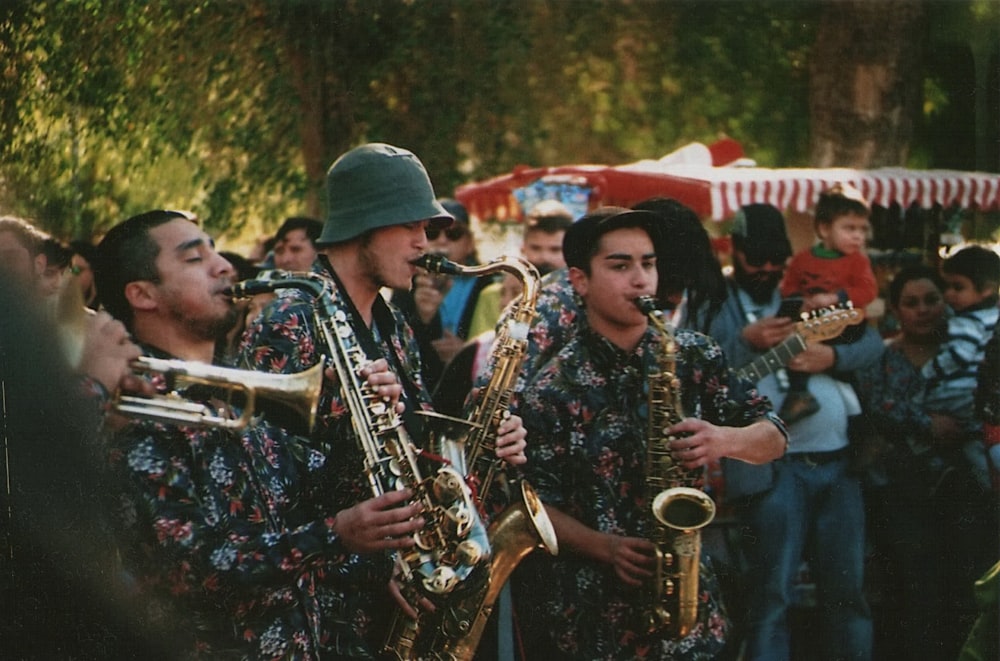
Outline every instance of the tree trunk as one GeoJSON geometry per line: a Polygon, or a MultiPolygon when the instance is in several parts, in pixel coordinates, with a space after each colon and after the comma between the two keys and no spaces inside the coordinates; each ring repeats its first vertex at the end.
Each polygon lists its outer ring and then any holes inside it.
{"type": "Polygon", "coordinates": [[[922,98],[922,63],[924,39],[924,9],[916,0],[894,0],[883,2],[850,0],[828,2],[823,11],[811,60],[809,101],[811,121],[810,162],[817,167],[843,167],[870,168],[905,165],[922,98]]]}

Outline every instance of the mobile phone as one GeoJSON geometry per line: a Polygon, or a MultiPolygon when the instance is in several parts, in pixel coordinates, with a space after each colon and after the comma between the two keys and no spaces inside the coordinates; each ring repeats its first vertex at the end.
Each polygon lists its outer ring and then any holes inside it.
{"type": "Polygon", "coordinates": [[[790,297],[782,300],[776,315],[778,317],[785,317],[794,320],[798,320],[803,303],[803,299],[800,297],[790,297]]]}

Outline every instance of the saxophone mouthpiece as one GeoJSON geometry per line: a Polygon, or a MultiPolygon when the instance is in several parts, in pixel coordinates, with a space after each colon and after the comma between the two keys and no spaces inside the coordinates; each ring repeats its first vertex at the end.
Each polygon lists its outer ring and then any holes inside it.
{"type": "Polygon", "coordinates": [[[634,302],[639,309],[645,314],[650,314],[659,309],[659,307],[656,298],[652,296],[641,296],[634,299],[634,302]]]}
{"type": "Polygon", "coordinates": [[[426,253],[409,263],[425,269],[430,272],[439,274],[450,275],[461,275],[462,271],[459,265],[449,260],[442,255],[433,253],[426,253]]]}

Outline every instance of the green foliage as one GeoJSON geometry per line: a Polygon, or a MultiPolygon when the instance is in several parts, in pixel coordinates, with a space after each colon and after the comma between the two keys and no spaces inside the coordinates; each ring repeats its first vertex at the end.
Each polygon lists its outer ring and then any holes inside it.
{"type": "MultiPolygon", "coordinates": [[[[807,66],[821,6],[815,2],[694,2],[674,0],[255,0],[240,2],[217,0],[54,0],[34,2],[7,0],[0,19],[0,212],[24,215],[66,238],[98,234],[127,215],[155,207],[191,208],[226,243],[248,246],[257,235],[272,231],[287,214],[320,214],[324,169],[343,151],[365,141],[386,141],[412,149],[424,160],[441,195],[466,181],[506,172],[518,164],[611,163],[658,157],[691,141],[711,142],[723,135],[736,138],[762,166],[803,165],[808,147],[807,66]]],[[[996,18],[988,3],[974,0],[972,8],[996,18]]],[[[950,100],[941,96],[928,99],[937,106],[950,100]]]]}

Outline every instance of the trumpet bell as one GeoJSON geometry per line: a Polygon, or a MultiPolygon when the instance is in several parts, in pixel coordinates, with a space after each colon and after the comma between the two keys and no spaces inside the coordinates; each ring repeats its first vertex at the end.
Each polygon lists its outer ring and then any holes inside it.
{"type": "Polygon", "coordinates": [[[140,374],[158,374],[163,376],[169,390],[166,394],[148,397],[119,394],[113,404],[115,410],[126,417],[187,426],[218,428],[239,432],[266,406],[277,405],[283,410],[291,411],[308,432],[315,424],[325,365],[321,363],[299,373],[286,375],[227,368],[195,362],[142,357],[133,362],[133,370],[140,374]],[[219,390],[218,404],[209,405],[191,401],[183,391],[194,385],[208,386],[219,390]]]}

